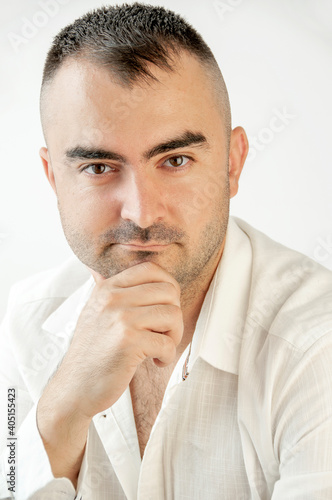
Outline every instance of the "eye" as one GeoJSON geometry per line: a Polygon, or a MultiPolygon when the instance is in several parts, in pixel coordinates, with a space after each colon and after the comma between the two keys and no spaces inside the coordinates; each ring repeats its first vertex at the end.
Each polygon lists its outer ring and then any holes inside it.
{"type": "Polygon", "coordinates": [[[111,167],[105,164],[100,163],[97,164],[91,164],[84,168],[84,171],[90,174],[95,175],[100,175],[106,172],[108,170],[106,169],[112,170],[111,167]]]}
{"type": "Polygon", "coordinates": [[[168,159],[164,164],[165,166],[170,167],[182,167],[186,165],[190,160],[188,157],[181,155],[177,156],[174,156],[168,159]]]}

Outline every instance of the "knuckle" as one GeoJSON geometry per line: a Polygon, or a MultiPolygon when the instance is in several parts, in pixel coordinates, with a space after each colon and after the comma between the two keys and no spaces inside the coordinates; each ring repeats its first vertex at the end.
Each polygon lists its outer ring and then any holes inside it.
{"type": "Polygon", "coordinates": [[[123,351],[128,351],[132,350],[134,345],[135,345],[134,338],[134,333],[131,329],[125,328],[121,328],[118,335],[118,347],[123,351]]]}
{"type": "Polygon", "coordinates": [[[170,318],[172,315],[172,310],[173,306],[168,304],[158,304],[154,306],[156,314],[162,318],[166,320],[170,318]]]}
{"type": "Polygon", "coordinates": [[[102,300],[106,297],[109,292],[109,283],[106,282],[106,281],[102,281],[104,282],[97,283],[94,288],[93,290],[90,298],[98,301],[102,300]]]}
{"type": "Polygon", "coordinates": [[[137,333],[135,329],[127,325],[122,322],[118,322],[113,331],[114,339],[115,343],[120,351],[125,352],[131,352],[136,349],[137,345],[137,333]]]}
{"type": "Polygon", "coordinates": [[[171,296],[177,299],[179,294],[178,293],[179,291],[177,287],[174,283],[168,282],[167,283],[167,287],[169,292],[171,296]]]}
{"type": "Polygon", "coordinates": [[[129,275],[123,271],[123,272],[119,274],[114,276],[112,279],[113,280],[112,282],[113,286],[122,288],[126,288],[130,286],[131,282],[131,275],[127,276],[129,275]]]}
{"type": "Polygon", "coordinates": [[[171,324],[183,322],[183,317],[181,308],[179,306],[172,304],[168,304],[166,305],[156,305],[155,308],[156,313],[162,318],[166,321],[171,323],[171,324]]]}
{"type": "Polygon", "coordinates": [[[178,295],[179,297],[181,293],[181,289],[179,283],[174,279],[172,282],[173,288],[175,289],[177,297],[178,295]]]}
{"type": "Polygon", "coordinates": [[[159,338],[158,343],[161,344],[162,348],[166,349],[167,350],[173,350],[174,344],[173,340],[168,335],[164,334],[159,334],[159,338]]]}
{"type": "Polygon", "coordinates": [[[129,309],[118,309],[115,314],[115,323],[119,325],[124,325],[122,326],[126,327],[130,321],[131,313],[129,309]]]}
{"type": "Polygon", "coordinates": [[[120,294],[118,289],[114,289],[114,288],[112,289],[107,291],[107,293],[105,299],[107,300],[107,304],[111,306],[116,306],[119,302],[120,294]]]}
{"type": "Polygon", "coordinates": [[[172,305],[171,308],[172,319],[173,319],[177,322],[183,321],[183,316],[182,311],[180,307],[176,305],[172,305]]]}

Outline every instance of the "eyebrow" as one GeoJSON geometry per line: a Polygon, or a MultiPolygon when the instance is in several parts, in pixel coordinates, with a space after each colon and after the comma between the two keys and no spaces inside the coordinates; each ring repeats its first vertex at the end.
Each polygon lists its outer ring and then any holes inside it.
{"type": "MultiPolygon", "coordinates": [[[[180,135],[157,145],[143,153],[143,159],[148,160],[160,154],[165,153],[180,148],[191,146],[202,147],[206,149],[210,149],[207,139],[202,133],[187,131],[180,135]]],[[[83,160],[104,159],[126,163],[128,158],[115,152],[101,148],[95,148],[80,146],[76,146],[76,147],[69,149],[65,152],[65,157],[69,160],[79,159],[83,160]]]]}
{"type": "Polygon", "coordinates": [[[201,133],[195,133],[190,131],[186,131],[181,135],[172,139],[157,145],[144,153],[143,156],[144,159],[148,160],[155,156],[175,149],[182,148],[190,146],[198,146],[202,147],[209,148],[208,142],[205,136],[201,133]]]}

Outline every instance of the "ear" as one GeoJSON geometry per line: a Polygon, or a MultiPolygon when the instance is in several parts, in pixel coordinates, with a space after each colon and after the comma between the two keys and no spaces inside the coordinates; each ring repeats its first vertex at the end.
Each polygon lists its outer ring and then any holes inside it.
{"type": "Polygon", "coordinates": [[[229,158],[229,171],[230,193],[230,198],[234,197],[237,193],[238,189],[239,180],[245,160],[247,156],[249,148],[248,140],[245,132],[242,127],[236,127],[231,133],[230,147],[229,158]]]}
{"type": "Polygon", "coordinates": [[[39,152],[40,157],[43,165],[44,171],[49,182],[51,186],[55,193],[56,195],[56,185],[55,181],[54,172],[51,164],[49,152],[47,148],[46,147],[42,147],[39,152]]]}

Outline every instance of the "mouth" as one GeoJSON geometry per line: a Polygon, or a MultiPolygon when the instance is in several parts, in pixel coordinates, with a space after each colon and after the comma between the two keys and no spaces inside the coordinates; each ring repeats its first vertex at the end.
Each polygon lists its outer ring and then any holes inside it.
{"type": "Polygon", "coordinates": [[[127,243],[129,244],[118,243],[116,245],[126,250],[135,251],[151,251],[155,252],[164,250],[170,246],[170,244],[157,244],[151,243],[147,244],[135,243],[127,243]]]}

